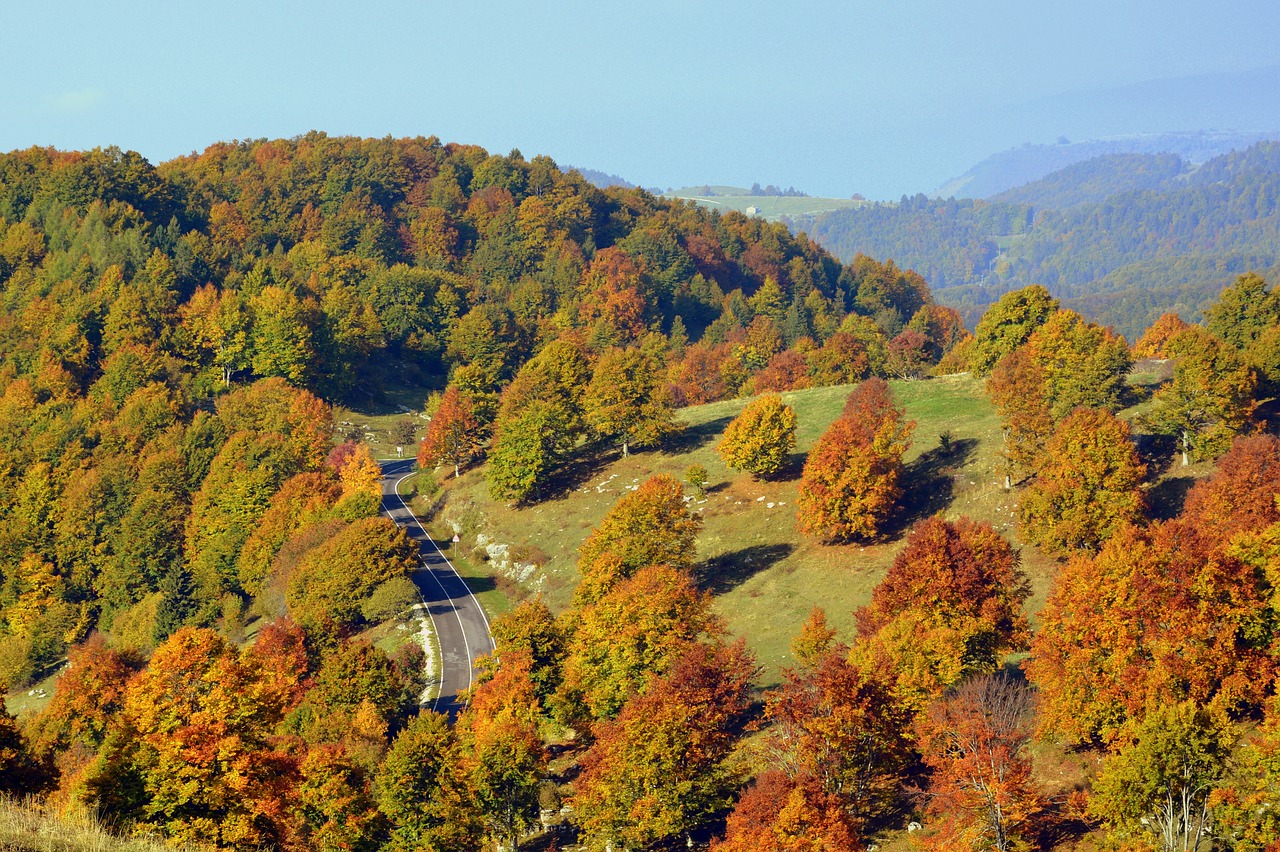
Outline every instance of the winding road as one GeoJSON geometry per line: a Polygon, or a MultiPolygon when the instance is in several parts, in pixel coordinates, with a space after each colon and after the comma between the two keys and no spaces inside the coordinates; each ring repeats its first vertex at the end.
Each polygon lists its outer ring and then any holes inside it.
{"type": "Polygon", "coordinates": [[[487,618],[481,605],[439,546],[428,534],[398,493],[398,485],[414,472],[414,459],[379,461],[382,471],[382,511],[418,543],[421,565],[411,576],[417,586],[434,628],[440,650],[437,675],[439,686],[433,709],[453,716],[462,709],[457,695],[471,686],[476,675],[474,660],[480,655],[492,653],[494,648],[487,618]]]}

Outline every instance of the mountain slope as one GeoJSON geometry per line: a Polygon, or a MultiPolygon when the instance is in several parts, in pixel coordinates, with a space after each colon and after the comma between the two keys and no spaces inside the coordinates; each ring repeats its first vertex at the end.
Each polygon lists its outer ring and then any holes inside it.
{"type": "Polygon", "coordinates": [[[989,198],[1035,181],[1074,164],[1101,157],[1122,154],[1173,154],[1192,163],[1202,163],[1232,151],[1246,148],[1259,142],[1280,138],[1279,132],[1195,131],[1187,132],[1132,135],[1055,144],[1025,145],[995,154],[939,187],[933,194],[940,197],[989,198]]]}
{"type": "Polygon", "coordinates": [[[961,309],[970,323],[1003,292],[1033,283],[1047,286],[1051,292],[1132,339],[1164,310],[1179,310],[1190,320],[1197,319],[1202,306],[1237,274],[1250,269],[1265,271],[1280,265],[1280,142],[1262,142],[1244,151],[1219,156],[1197,167],[1180,170],[1177,157],[1114,158],[1073,166],[995,200],[910,198],[898,203],[835,212],[819,217],[811,233],[826,248],[847,259],[858,253],[891,257],[926,276],[940,302],[961,309]],[[1123,190],[1097,198],[1112,187],[1123,190]]]}

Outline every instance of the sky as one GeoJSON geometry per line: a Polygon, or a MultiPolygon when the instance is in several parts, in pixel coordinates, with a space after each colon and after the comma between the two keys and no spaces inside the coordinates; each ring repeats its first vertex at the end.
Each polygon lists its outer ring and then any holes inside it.
{"type": "Polygon", "coordinates": [[[817,196],[889,198],[934,188],[989,155],[1016,145],[1129,133],[1201,129],[1280,130],[1280,53],[1280,5],[1271,0],[1074,0],[1068,4],[1016,0],[846,0],[839,2],[489,2],[485,0],[349,2],[55,2],[8,9],[0,26],[0,151],[44,144],[70,150],[118,144],[158,163],[228,139],[291,137],[314,129],[337,135],[436,137],[593,168],[654,188],[709,184],[794,186],[817,196]]]}

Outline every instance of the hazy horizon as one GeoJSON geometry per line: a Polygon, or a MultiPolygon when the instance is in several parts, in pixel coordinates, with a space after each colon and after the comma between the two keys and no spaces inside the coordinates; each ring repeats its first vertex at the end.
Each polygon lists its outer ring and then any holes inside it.
{"type": "Polygon", "coordinates": [[[396,1],[373,11],[330,2],[268,8],[239,2],[192,10],[143,1],[126,10],[78,2],[14,13],[0,39],[15,73],[0,94],[8,119],[0,129],[0,150],[50,144],[65,149],[120,145],[158,162],[231,139],[295,136],[313,129],[336,135],[393,136],[432,135],[505,153],[513,149],[615,174],[643,186],[773,183],[818,195],[887,198],[931,190],[993,153],[1030,142],[1203,129],[1262,131],[1280,129],[1279,11],[1265,2],[1082,3],[1053,10],[994,0],[960,6],[932,0],[888,8],[824,2],[788,11],[769,3],[661,3],[604,12],[596,4],[564,3],[537,7],[487,3],[451,8],[396,1]]]}

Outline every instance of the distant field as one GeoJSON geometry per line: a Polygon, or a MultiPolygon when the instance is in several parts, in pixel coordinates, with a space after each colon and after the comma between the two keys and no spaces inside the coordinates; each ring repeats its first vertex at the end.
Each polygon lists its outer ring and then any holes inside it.
{"type": "Polygon", "coordinates": [[[774,221],[784,216],[791,218],[813,216],[836,210],[861,206],[870,202],[848,199],[807,197],[763,196],[749,194],[744,188],[721,186],[710,187],[714,195],[701,194],[706,187],[692,187],[669,191],[665,196],[691,200],[704,207],[724,211],[733,210],[745,213],[749,207],[757,207],[757,215],[767,220],[774,221]]]}

